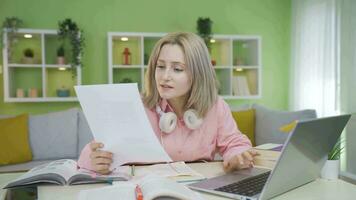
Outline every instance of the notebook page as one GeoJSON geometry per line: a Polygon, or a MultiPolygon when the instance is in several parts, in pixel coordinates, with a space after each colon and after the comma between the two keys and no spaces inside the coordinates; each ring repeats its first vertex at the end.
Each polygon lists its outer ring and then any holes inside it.
{"type": "MultiPolygon", "coordinates": [[[[147,166],[136,166],[135,169],[135,177],[142,177],[151,174],[157,175],[157,176],[170,178],[179,182],[192,181],[201,180],[206,178],[201,174],[195,171],[186,164],[185,163],[181,161],[182,162],[176,162],[164,164],[158,164],[147,166]]],[[[130,174],[132,169],[132,166],[122,166],[116,169],[118,172],[130,174]]]]}

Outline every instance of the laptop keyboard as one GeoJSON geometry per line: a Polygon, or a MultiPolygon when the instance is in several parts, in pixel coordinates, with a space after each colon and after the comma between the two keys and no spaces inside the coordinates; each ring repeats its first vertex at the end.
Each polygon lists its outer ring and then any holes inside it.
{"type": "Polygon", "coordinates": [[[261,192],[267,180],[270,173],[270,171],[267,172],[239,181],[216,189],[214,190],[219,191],[230,193],[246,196],[253,196],[261,192]]]}

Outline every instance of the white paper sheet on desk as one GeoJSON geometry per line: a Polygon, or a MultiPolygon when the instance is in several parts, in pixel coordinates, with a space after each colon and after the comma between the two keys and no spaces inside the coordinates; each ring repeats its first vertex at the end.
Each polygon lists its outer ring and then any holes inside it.
{"type": "Polygon", "coordinates": [[[141,100],[136,83],[132,84],[115,84],[97,85],[75,86],[76,93],[90,128],[96,141],[104,143],[104,149],[113,153],[113,160],[112,169],[126,163],[144,163],[171,162],[172,160],[164,150],[152,129],[141,100]]]}
{"type": "MultiPolygon", "coordinates": [[[[142,177],[150,174],[154,174],[158,176],[170,178],[178,182],[189,182],[193,181],[202,180],[206,178],[201,174],[195,171],[182,161],[179,162],[175,162],[162,164],[158,164],[146,166],[136,166],[135,169],[135,173],[134,177],[142,177]]],[[[121,166],[114,171],[117,173],[126,174],[130,174],[131,172],[132,166],[124,165],[126,166],[121,166]]]]}

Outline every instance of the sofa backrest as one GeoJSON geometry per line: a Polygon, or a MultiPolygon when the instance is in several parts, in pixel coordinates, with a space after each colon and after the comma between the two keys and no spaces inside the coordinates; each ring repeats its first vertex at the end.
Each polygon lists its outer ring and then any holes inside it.
{"type": "Polygon", "coordinates": [[[38,115],[31,115],[29,118],[29,129],[30,143],[33,155],[33,160],[42,160],[68,158],[78,158],[84,146],[94,139],[86,119],[81,109],[73,108],[72,109],[44,114],[38,115]]]}
{"type": "Polygon", "coordinates": [[[288,137],[288,133],[280,131],[281,127],[290,123],[296,120],[308,119],[312,118],[316,118],[316,111],[314,110],[287,111],[281,111],[268,108],[258,104],[249,105],[247,104],[236,106],[230,106],[232,112],[241,111],[252,109],[255,109],[254,116],[255,114],[254,127],[254,134],[255,144],[259,145],[267,143],[274,143],[283,144],[288,137]]]}
{"type": "Polygon", "coordinates": [[[77,151],[78,141],[78,108],[73,108],[68,110],[57,112],[53,112],[45,114],[37,115],[30,115],[29,120],[29,132],[30,144],[32,151],[33,156],[33,160],[46,160],[51,159],[72,158],[76,158],[78,153],[77,151]]]}
{"type": "Polygon", "coordinates": [[[256,123],[255,130],[255,139],[256,145],[262,145],[260,144],[270,143],[283,144],[288,137],[288,133],[280,131],[281,127],[291,123],[296,120],[316,118],[316,111],[308,109],[304,110],[296,111],[281,111],[270,109],[258,104],[253,104],[252,108],[256,109],[255,110],[256,123]]]}
{"type": "MultiPolygon", "coordinates": [[[[29,120],[29,132],[30,144],[33,156],[33,160],[49,160],[65,158],[77,158],[86,144],[93,140],[93,136],[86,119],[81,109],[73,108],[68,110],[38,115],[30,115],[29,120]]],[[[267,143],[283,143],[289,135],[280,131],[279,128],[295,120],[298,120],[312,118],[316,118],[316,114],[315,110],[305,110],[293,112],[287,111],[281,111],[273,110],[257,104],[253,104],[252,106],[248,105],[239,106],[230,108],[233,111],[251,109],[252,107],[255,111],[255,141],[256,145],[267,143]]],[[[6,118],[11,116],[2,116],[0,118],[6,118]]]]}
{"type": "MultiPolygon", "coordinates": [[[[85,145],[94,139],[93,138],[92,133],[81,109],[75,108],[70,108],[72,109],[62,111],[36,115],[29,115],[28,122],[28,127],[29,141],[33,157],[32,160],[37,161],[53,160],[67,158],[77,159],[85,145]]],[[[13,117],[16,115],[0,115],[0,119],[13,117]]]]}
{"type": "Polygon", "coordinates": [[[78,147],[77,149],[78,153],[78,158],[80,154],[85,145],[92,141],[94,139],[92,133],[92,132],[89,127],[88,123],[81,109],[79,109],[78,112],[78,147]]]}

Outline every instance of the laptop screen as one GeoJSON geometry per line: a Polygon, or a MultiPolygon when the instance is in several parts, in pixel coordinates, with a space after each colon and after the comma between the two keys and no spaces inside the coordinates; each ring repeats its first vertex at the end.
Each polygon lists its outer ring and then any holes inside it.
{"type": "Polygon", "coordinates": [[[319,177],[320,171],[327,158],[328,152],[332,149],[350,117],[350,115],[343,115],[332,117],[322,118],[300,121],[290,135],[285,143],[282,153],[265,186],[261,194],[260,199],[269,199],[275,196],[312,181],[319,177]]]}

